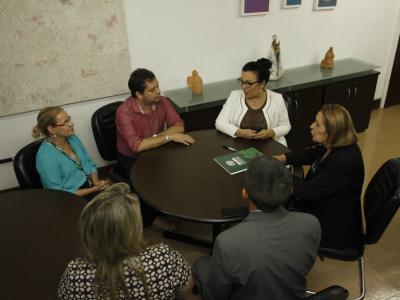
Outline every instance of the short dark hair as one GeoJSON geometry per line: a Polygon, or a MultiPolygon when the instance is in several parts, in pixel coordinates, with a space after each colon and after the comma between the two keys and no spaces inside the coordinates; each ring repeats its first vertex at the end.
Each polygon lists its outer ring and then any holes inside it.
{"type": "Polygon", "coordinates": [[[261,82],[265,81],[266,83],[269,81],[270,75],[270,71],[269,71],[272,66],[272,64],[270,60],[265,58],[261,58],[256,61],[252,61],[245,64],[242,69],[243,72],[250,71],[255,73],[257,77],[257,81],[261,83],[261,82]]]}
{"type": "Polygon", "coordinates": [[[142,68],[137,68],[139,69],[134,70],[130,76],[128,83],[129,88],[133,97],[136,97],[136,92],[143,93],[145,89],[147,80],[148,81],[150,81],[156,78],[153,72],[149,70],[142,68]]]}
{"type": "Polygon", "coordinates": [[[271,157],[262,156],[258,156],[250,162],[245,178],[245,187],[250,199],[260,210],[265,211],[277,208],[288,200],[291,193],[292,183],[292,177],[289,171],[283,163],[271,157]]]}

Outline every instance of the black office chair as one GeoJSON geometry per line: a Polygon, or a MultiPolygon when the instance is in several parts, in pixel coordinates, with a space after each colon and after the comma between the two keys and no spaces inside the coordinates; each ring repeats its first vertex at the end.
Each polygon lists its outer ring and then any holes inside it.
{"type": "MultiPolygon", "coordinates": [[[[110,103],[103,106],[98,109],[93,113],[91,121],[92,129],[97,147],[101,157],[105,160],[110,161],[115,161],[117,157],[116,142],[116,132],[115,117],[118,107],[124,102],[120,101],[110,103]]],[[[127,182],[127,179],[124,178],[123,173],[119,170],[118,165],[114,165],[110,171],[108,175],[114,182],[127,182]]]]}
{"type": "Polygon", "coordinates": [[[282,94],[288,113],[288,115],[291,126],[293,126],[294,122],[295,114],[298,108],[298,105],[297,100],[288,96],[289,95],[282,94]]]}
{"type": "Polygon", "coordinates": [[[303,299],[308,300],[345,300],[347,299],[349,294],[347,290],[345,288],[338,286],[332,286],[316,293],[305,298],[303,299]]]}
{"type": "MultiPolygon", "coordinates": [[[[298,103],[295,99],[290,97],[287,95],[283,94],[282,96],[284,100],[288,113],[288,115],[291,126],[293,126],[294,122],[295,114],[298,108],[298,103]]],[[[304,171],[302,166],[295,166],[293,172],[297,177],[304,178],[304,171]]],[[[287,138],[288,145],[290,148],[290,133],[291,135],[290,131],[286,136],[287,138]]]]}
{"type": "Polygon", "coordinates": [[[365,282],[364,259],[363,260],[364,249],[366,244],[373,244],[377,243],[395,214],[400,204],[400,158],[396,158],[386,161],[376,173],[369,183],[364,196],[364,214],[366,225],[365,233],[360,242],[345,250],[338,250],[326,248],[319,248],[318,255],[322,258],[328,258],[346,261],[359,261],[360,289],[360,295],[357,299],[364,299],[366,291],[365,282]]]}
{"type": "Polygon", "coordinates": [[[36,168],[36,155],[38,151],[43,139],[39,139],[25,146],[18,151],[13,159],[13,165],[15,174],[17,178],[19,184],[22,189],[26,189],[43,188],[40,178],[40,176],[36,168]]]}

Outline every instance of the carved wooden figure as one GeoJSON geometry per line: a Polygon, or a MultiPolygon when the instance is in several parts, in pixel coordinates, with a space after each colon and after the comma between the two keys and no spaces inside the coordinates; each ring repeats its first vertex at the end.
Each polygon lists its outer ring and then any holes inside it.
{"type": "Polygon", "coordinates": [[[321,67],[324,68],[329,69],[333,69],[334,67],[334,56],[335,56],[333,51],[333,47],[330,47],[327,52],[326,51],[325,57],[321,62],[321,67]]]}
{"type": "Polygon", "coordinates": [[[203,92],[203,83],[202,79],[198,74],[197,70],[193,70],[192,72],[192,76],[188,76],[187,79],[187,84],[190,89],[191,89],[193,94],[202,94],[203,92]]]}

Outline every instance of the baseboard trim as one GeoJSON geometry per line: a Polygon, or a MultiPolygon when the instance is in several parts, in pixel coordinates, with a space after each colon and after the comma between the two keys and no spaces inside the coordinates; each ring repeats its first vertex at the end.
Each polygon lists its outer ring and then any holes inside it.
{"type": "Polygon", "coordinates": [[[14,187],[5,189],[4,190],[0,190],[0,193],[7,192],[16,191],[21,189],[19,186],[18,187],[14,187]]]}
{"type": "Polygon", "coordinates": [[[380,106],[381,98],[377,98],[379,99],[375,99],[373,102],[372,106],[372,110],[376,110],[376,109],[380,108],[380,106]]]}

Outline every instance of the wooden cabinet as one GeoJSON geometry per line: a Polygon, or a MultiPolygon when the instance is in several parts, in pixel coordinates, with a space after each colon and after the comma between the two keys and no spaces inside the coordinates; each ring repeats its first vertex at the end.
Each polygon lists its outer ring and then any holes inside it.
{"type": "MultiPolygon", "coordinates": [[[[291,132],[287,135],[288,147],[294,150],[313,145],[309,128],[321,106],[328,103],[336,103],[342,105],[348,109],[352,117],[356,130],[360,132],[368,128],[377,80],[379,73],[374,70],[380,67],[355,59],[344,59],[335,61],[335,66],[334,70],[320,69],[320,63],[286,70],[283,79],[268,82],[268,88],[279,93],[286,95],[297,101],[297,110],[291,118],[291,132]]],[[[169,97],[174,106],[184,119],[187,131],[215,128],[215,120],[225,101],[231,91],[239,88],[236,78],[223,81],[205,84],[203,95],[194,95],[186,88],[166,91],[165,95],[169,97]]]]}
{"type": "Polygon", "coordinates": [[[305,89],[296,90],[284,93],[286,95],[293,98],[297,101],[297,110],[291,123],[292,128],[290,132],[287,136],[288,145],[290,149],[295,150],[301,149],[313,145],[309,127],[314,120],[317,113],[323,104],[334,103],[344,106],[348,110],[352,117],[355,128],[357,132],[362,132],[368,128],[377,80],[379,72],[370,75],[322,85],[318,85],[305,89]]]}
{"type": "Polygon", "coordinates": [[[355,128],[359,132],[363,131],[368,128],[372,105],[374,97],[378,74],[352,79],[330,84],[326,86],[322,104],[335,103],[342,105],[348,110],[352,117],[355,128]]]}
{"type": "Polygon", "coordinates": [[[298,150],[313,145],[313,143],[309,127],[314,120],[317,113],[321,106],[323,91],[323,86],[318,86],[316,87],[310,88],[284,93],[285,95],[294,99],[297,103],[297,109],[291,121],[291,130],[286,137],[289,149],[298,150]]]}
{"type": "Polygon", "coordinates": [[[191,112],[186,112],[179,114],[183,120],[185,124],[185,131],[189,132],[190,131],[209,129],[215,128],[215,121],[219,113],[223,106],[216,106],[209,108],[205,109],[191,112]]]}
{"type": "MultiPolygon", "coordinates": [[[[323,104],[332,103],[340,104],[345,107],[351,114],[357,132],[361,132],[368,128],[377,80],[379,73],[376,72],[369,75],[326,84],[320,83],[307,88],[299,89],[293,88],[288,92],[277,90],[276,91],[292,98],[297,102],[297,109],[291,121],[291,130],[286,137],[288,143],[288,147],[293,150],[301,149],[313,145],[309,127],[314,120],[317,113],[323,104]]],[[[215,121],[222,107],[221,105],[215,106],[200,110],[181,113],[181,116],[185,122],[186,131],[198,130],[215,128],[215,121]]]]}

